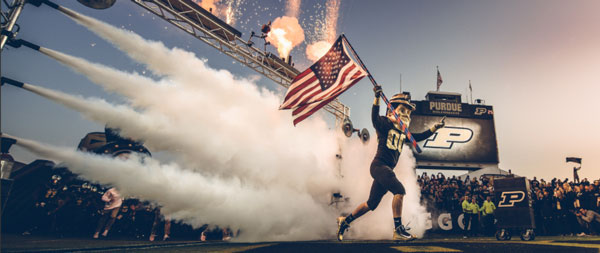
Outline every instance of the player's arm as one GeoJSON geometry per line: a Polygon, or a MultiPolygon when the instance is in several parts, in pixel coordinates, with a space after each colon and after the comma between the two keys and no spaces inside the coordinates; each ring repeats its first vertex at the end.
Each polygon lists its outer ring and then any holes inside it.
{"type": "Polygon", "coordinates": [[[380,98],[382,91],[381,86],[378,85],[373,88],[375,95],[375,96],[372,109],[372,121],[373,125],[376,130],[379,130],[383,124],[384,118],[383,120],[381,116],[379,116],[380,106],[380,98]]]}
{"type": "Polygon", "coordinates": [[[445,126],[445,117],[446,119],[445,115],[438,123],[434,124],[431,128],[424,132],[420,133],[413,133],[413,135],[414,139],[418,142],[426,139],[430,137],[434,133],[445,126]]]}

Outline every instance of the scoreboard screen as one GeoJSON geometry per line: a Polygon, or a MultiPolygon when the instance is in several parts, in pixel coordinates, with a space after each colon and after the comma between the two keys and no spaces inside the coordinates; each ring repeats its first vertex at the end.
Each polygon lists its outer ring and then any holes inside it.
{"type": "Polygon", "coordinates": [[[440,121],[442,117],[446,116],[445,127],[440,129],[429,138],[419,143],[422,149],[422,153],[414,153],[418,163],[431,162],[448,164],[457,163],[463,164],[484,163],[498,163],[499,161],[492,106],[473,104],[460,103],[460,101],[413,101],[416,105],[416,109],[412,114],[409,130],[414,133],[422,132],[428,129],[436,123],[440,121]]]}

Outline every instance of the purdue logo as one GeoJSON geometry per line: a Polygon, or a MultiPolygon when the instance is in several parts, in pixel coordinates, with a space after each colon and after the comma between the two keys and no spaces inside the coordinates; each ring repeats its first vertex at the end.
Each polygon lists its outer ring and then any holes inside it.
{"type": "Polygon", "coordinates": [[[506,192],[502,192],[501,196],[501,200],[498,205],[498,207],[513,207],[516,202],[520,202],[524,200],[526,194],[522,191],[508,191],[506,192]]]}
{"type": "Polygon", "coordinates": [[[423,146],[428,148],[432,148],[451,149],[455,143],[465,143],[471,140],[473,136],[473,131],[467,128],[453,127],[444,127],[436,131],[433,136],[426,140],[425,144],[423,146]]]}
{"type": "Polygon", "coordinates": [[[478,107],[477,107],[474,113],[474,114],[480,116],[478,115],[482,115],[486,113],[487,111],[487,109],[486,108],[478,107]]]}

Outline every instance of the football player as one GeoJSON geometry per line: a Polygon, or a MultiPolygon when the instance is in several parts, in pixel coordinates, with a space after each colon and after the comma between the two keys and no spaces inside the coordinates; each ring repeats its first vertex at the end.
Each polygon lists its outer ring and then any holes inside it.
{"type": "MultiPolygon", "coordinates": [[[[382,198],[388,191],[394,194],[392,205],[394,224],[393,240],[414,240],[416,237],[407,232],[401,221],[403,197],[406,193],[402,184],[397,178],[393,170],[397,163],[401,152],[403,143],[407,138],[403,133],[392,111],[388,110],[385,117],[379,115],[379,105],[382,92],[381,86],[374,86],[375,98],[372,110],[372,121],[377,134],[378,145],[376,154],[370,166],[370,173],[374,180],[372,184],[369,197],[367,201],[359,205],[352,213],[345,217],[338,217],[338,230],[337,235],[340,242],[343,238],[344,232],[349,228],[349,224],[369,211],[375,210],[379,204],[382,198]]],[[[407,128],[410,123],[410,113],[415,110],[415,105],[411,103],[409,95],[400,93],[393,96],[390,101],[395,111],[407,128]]],[[[445,125],[444,118],[426,131],[422,133],[413,134],[414,140],[419,141],[429,138],[432,134],[445,125]]]]}

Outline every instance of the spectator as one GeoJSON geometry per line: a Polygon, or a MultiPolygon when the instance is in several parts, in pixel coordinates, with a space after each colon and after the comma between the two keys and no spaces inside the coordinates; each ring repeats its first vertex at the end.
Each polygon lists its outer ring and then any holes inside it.
{"type": "Polygon", "coordinates": [[[471,219],[470,234],[472,237],[477,236],[480,222],[479,223],[480,217],[480,208],[477,202],[477,198],[476,197],[472,197],[470,202],[468,206],[468,208],[472,217],[471,219]]]}
{"type": "Polygon", "coordinates": [[[553,208],[553,204],[552,197],[549,192],[548,189],[543,189],[541,199],[538,200],[538,206],[540,206],[540,214],[542,217],[542,229],[541,227],[542,234],[548,234],[553,233],[552,226],[554,223],[553,208]]]}
{"type": "Polygon", "coordinates": [[[483,221],[485,230],[484,230],[486,235],[491,235],[493,234],[495,230],[494,223],[494,212],[496,208],[495,204],[491,201],[491,196],[486,196],[486,200],[485,200],[481,209],[483,216],[483,221]]]}
{"type": "MultiPolygon", "coordinates": [[[[582,227],[584,230],[588,232],[588,234],[596,234],[598,230],[593,227],[597,226],[600,222],[600,214],[591,210],[587,210],[583,208],[580,208],[576,214],[578,222],[582,227]]],[[[585,232],[581,232],[578,236],[583,236],[587,234],[585,232]]]]}
{"type": "Polygon", "coordinates": [[[463,217],[464,231],[463,238],[467,238],[469,235],[469,229],[471,228],[472,218],[469,200],[469,196],[465,194],[462,204],[461,203],[463,213],[463,217]]]}
{"type": "Polygon", "coordinates": [[[573,181],[575,183],[579,183],[580,181],[578,174],[578,170],[582,169],[581,168],[581,166],[577,167],[573,167],[573,178],[574,176],[573,181]]]}

